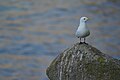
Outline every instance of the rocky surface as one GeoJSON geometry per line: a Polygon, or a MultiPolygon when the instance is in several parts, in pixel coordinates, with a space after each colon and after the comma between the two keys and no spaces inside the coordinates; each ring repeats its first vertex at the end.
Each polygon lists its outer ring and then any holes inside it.
{"type": "Polygon", "coordinates": [[[46,71],[47,75],[50,80],[120,80],[120,60],[115,59],[105,54],[88,44],[78,44],[78,43],[76,44],[70,48],[66,49],[64,52],[57,56],[49,66],[46,71]]]}

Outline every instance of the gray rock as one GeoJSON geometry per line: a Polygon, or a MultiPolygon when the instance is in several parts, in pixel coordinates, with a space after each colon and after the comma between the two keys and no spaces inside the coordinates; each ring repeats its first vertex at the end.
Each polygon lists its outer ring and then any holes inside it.
{"type": "Polygon", "coordinates": [[[78,43],[76,44],[70,48],[66,49],[64,52],[57,56],[49,66],[46,71],[47,75],[50,80],[120,80],[120,60],[115,59],[101,52],[95,48],[87,44],[83,44],[85,43],[79,45],[78,43]]]}

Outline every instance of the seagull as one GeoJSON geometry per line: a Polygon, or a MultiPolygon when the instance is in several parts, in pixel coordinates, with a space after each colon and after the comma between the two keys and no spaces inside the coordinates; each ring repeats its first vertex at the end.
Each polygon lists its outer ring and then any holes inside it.
{"type": "Polygon", "coordinates": [[[81,17],[80,20],[79,26],[77,30],[75,35],[76,35],[77,38],[80,38],[80,45],[82,42],[81,41],[82,37],[84,39],[84,43],[87,43],[85,41],[87,36],[91,35],[90,34],[90,32],[87,26],[86,25],[86,21],[89,19],[86,17],[81,17]]]}

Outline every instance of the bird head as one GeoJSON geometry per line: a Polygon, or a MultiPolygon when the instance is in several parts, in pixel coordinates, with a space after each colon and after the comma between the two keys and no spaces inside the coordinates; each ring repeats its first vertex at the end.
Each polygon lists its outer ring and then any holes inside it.
{"type": "Polygon", "coordinates": [[[80,20],[80,22],[85,22],[89,19],[86,17],[81,17],[80,20]]]}

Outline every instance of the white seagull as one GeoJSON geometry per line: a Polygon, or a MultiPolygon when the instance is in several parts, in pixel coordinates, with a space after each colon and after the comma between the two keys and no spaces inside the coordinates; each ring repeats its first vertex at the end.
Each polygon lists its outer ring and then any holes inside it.
{"type": "Polygon", "coordinates": [[[85,38],[90,35],[90,32],[87,26],[86,25],[86,21],[89,19],[86,17],[81,17],[80,19],[80,23],[75,35],[76,35],[76,37],[80,38],[80,43],[83,43],[81,41],[82,37],[84,40],[84,44],[85,42],[85,38]]]}

